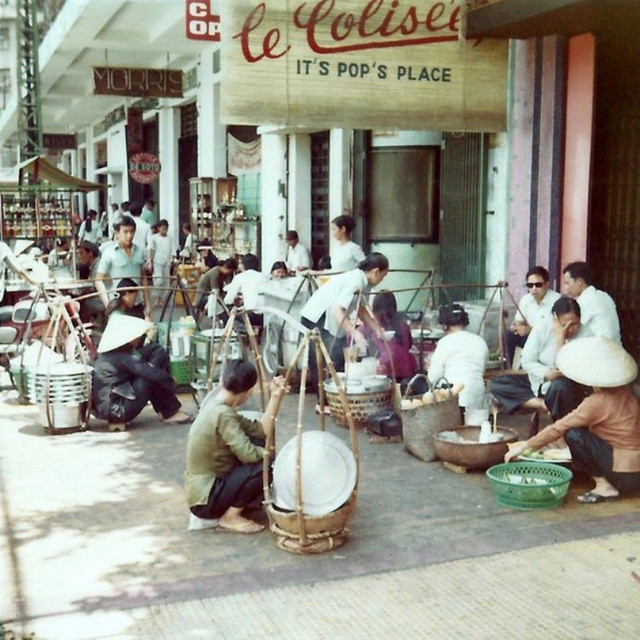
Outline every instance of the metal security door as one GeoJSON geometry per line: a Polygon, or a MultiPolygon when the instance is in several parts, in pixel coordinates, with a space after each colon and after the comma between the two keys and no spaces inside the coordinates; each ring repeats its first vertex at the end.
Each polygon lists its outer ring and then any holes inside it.
{"type": "MultiPolygon", "coordinates": [[[[445,133],[442,146],[440,196],[441,200],[440,221],[440,269],[443,284],[484,284],[486,247],[485,240],[484,200],[485,150],[484,134],[472,133],[445,133]]],[[[486,296],[483,288],[471,288],[447,287],[448,298],[443,294],[442,302],[457,300],[482,299],[486,296]]]]}
{"type": "Polygon", "coordinates": [[[329,131],[311,134],[311,248],[312,260],[315,266],[320,258],[329,255],[330,231],[329,208],[329,131]]]}

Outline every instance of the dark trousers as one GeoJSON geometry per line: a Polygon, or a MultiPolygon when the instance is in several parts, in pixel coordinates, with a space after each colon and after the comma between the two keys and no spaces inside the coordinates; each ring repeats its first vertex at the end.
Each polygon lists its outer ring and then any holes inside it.
{"type": "MultiPolygon", "coordinates": [[[[313,322],[305,317],[301,317],[301,323],[306,327],[310,329],[319,328],[321,339],[326,348],[337,371],[343,371],[345,366],[344,353],[343,349],[344,345],[344,339],[335,337],[324,328],[325,316],[324,313],[317,322],[313,322]]],[[[310,342],[309,349],[309,379],[318,395],[318,367],[315,344],[310,342]]]]}
{"type": "MultiPolygon", "coordinates": [[[[181,404],[174,393],[169,392],[166,387],[149,380],[137,377],[132,383],[135,397],[132,399],[121,397],[115,399],[114,411],[109,416],[110,421],[128,422],[134,419],[144,408],[149,400],[156,412],[161,414],[165,419],[174,415],[180,409],[181,404]]],[[[150,343],[138,349],[142,359],[155,367],[168,372],[169,362],[169,356],[167,351],[156,343],[150,343]]]]}
{"type": "Polygon", "coordinates": [[[190,508],[191,512],[199,518],[210,519],[218,519],[231,507],[247,509],[256,509],[261,506],[263,498],[263,462],[258,462],[250,464],[240,464],[233,468],[227,476],[215,479],[206,505],[195,505],[190,508]]]}
{"type": "MultiPolygon", "coordinates": [[[[544,397],[545,404],[549,410],[554,421],[563,417],[575,409],[591,392],[591,388],[579,384],[564,377],[560,377],[552,381],[544,397]]],[[[497,402],[506,412],[511,413],[517,409],[528,400],[535,397],[531,389],[528,375],[507,374],[495,377],[489,384],[489,391],[497,402]]]]}
{"type": "Polygon", "coordinates": [[[509,365],[513,367],[513,362],[516,348],[518,347],[523,348],[526,342],[528,336],[521,336],[510,331],[505,332],[505,338],[506,348],[509,365]]]}
{"type": "Polygon", "coordinates": [[[613,449],[608,443],[591,432],[586,428],[572,428],[565,433],[565,441],[571,452],[574,470],[581,470],[593,477],[603,477],[621,493],[630,493],[640,490],[640,472],[613,472],[613,449]]]}

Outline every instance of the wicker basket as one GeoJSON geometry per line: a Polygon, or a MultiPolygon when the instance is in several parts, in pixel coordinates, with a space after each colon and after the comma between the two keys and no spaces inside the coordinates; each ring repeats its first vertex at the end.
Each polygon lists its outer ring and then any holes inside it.
{"type": "MultiPolygon", "coordinates": [[[[358,394],[347,394],[346,397],[349,410],[356,428],[363,428],[367,425],[369,416],[377,412],[392,409],[392,396],[393,388],[382,391],[377,391],[358,394]]],[[[340,393],[327,391],[325,392],[332,417],[338,426],[349,428],[347,417],[339,394],[340,393]]]]}
{"type": "Polygon", "coordinates": [[[270,529],[276,536],[276,543],[279,548],[288,552],[303,554],[322,553],[342,546],[346,541],[349,529],[348,524],[353,514],[355,506],[355,495],[353,494],[349,501],[336,510],[328,514],[320,516],[304,515],[304,525],[306,540],[306,544],[304,544],[301,537],[298,517],[296,512],[287,512],[276,509],[271,505],[266,505],[270,524],[270,529]]]}
{"type": "MultiPolygon", "coordinates": [[[[403,422],[403,440],[406,449],[415,456],[426,462],[437,460],[433,439],[433,436],[439,432],[460,426],[461,420],[457,397],[450,393],[446,400],[441,400],[412,409],[402,409],[399,405],[398,410],[403,422]]],[[[410,393],[411,381],[406,389],[405,396],[410,393]]],[[[412,381],[421,376],[419,373],[412,381]]]]}

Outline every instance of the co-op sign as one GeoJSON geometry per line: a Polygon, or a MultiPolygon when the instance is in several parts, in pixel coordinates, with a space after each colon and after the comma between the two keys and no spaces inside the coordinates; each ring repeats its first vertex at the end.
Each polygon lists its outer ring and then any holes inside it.
{"type": "Polygon", "coordinates": [[[508,42],[504,40],[465,40],[461,35],[465,29],[466,9],[481,6],[488,0],[278,0],[234,0],[220,3],[222,38],[222,71],[221,120],[226,123],[312,126],[326,128],[492,131],[506,131],[508,63],[508,42]]]}
{"type": "Polygon", "coordinates": [[[211,0],[186,0],[186,36],[188,39],[212,41],[215,42],[220,41],[220,19],[219,15],[214,15],[211,5],[211,0]]]}

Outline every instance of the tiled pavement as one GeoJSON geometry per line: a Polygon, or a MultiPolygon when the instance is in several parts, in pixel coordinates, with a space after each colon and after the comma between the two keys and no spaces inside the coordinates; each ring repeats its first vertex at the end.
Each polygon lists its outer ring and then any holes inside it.
{"type": "MultiPolygon", "coordinates": [[[[453,474],[437,463],[425,464],[405,453],[399,444],[370,445],[364,433],[359,434],[361,465],[359,500],[348,543],[339,550],[316,556],[297,556],[278,550],[270,533],[251,536],[185,531],[188,518],[181,489],[186,428],[159,425],[148,408],[133,429],[123,434],[107,434],[99,421],[87,432],[54,437],[44,434],[35,407],[18,405],[10,391],[0,396],[0,601],[5,630],[35,632],[37,640],[108,638],[383,638],[403,636],[410,638],[640,638],[640,534],[637,527],[640,497],[591,507],[577,504],[574,497],[587,487],[585,479],[575,479],[565,505],[549,512],[518,512],[496,506],[483,473],[453,474]]],[[[294,433],[296,397],[288,397],[281,411],[278,430],[280,446],[294,433]]],[[[331,431],[346,439],[347,432],[330,425],[331,431]]],[[[195,410],[191,398],[184,396],[186,409],[195,410]]]]}

